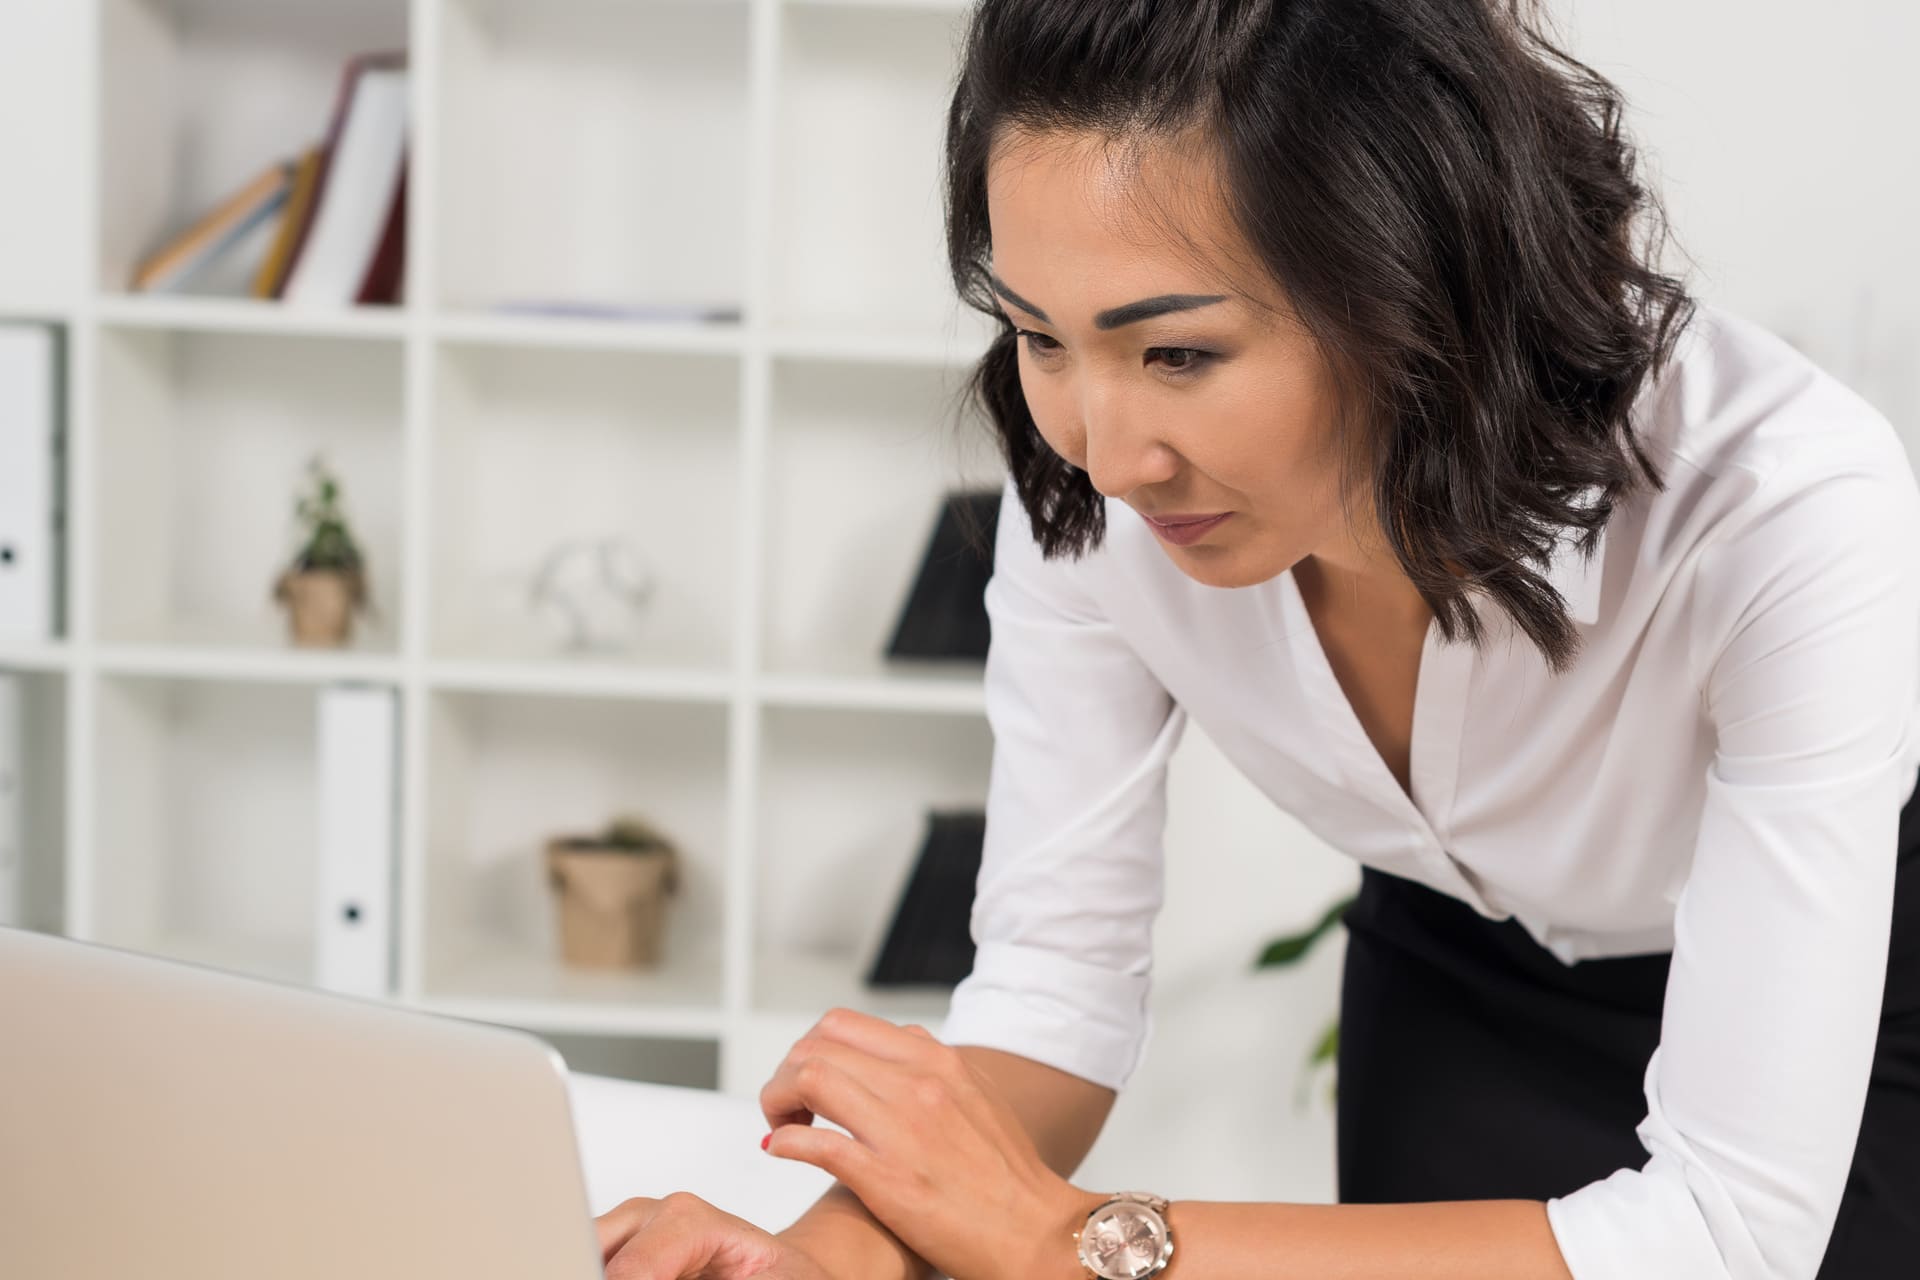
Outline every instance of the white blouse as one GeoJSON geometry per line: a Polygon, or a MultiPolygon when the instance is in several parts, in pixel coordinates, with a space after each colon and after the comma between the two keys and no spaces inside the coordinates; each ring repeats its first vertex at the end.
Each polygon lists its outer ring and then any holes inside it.
{"type": "Polygon", "coordinates": [[[1411,800],[1372,745],[1332,672],[1290,571],[1246,589],[1209,588],[1180,572],[1136,513],[1109,498],[1104,546],[1080,560],[1043,561],[1009,481],[1003,493],[989,611],[986,705],[994,740],[983,862],[972,919],[976,967],[954,991],[942,1039],[1001,1048],[1120,1090],[1137,1069],[1150,1037],[1151,930],[1161,902],[1166,765],[1190,717],[1271,800],[1355,860],[1447,892],[1490,919],[1514,918],[1561,960],[1673,950],[1659,1044],[1645,1070],[1647,1162],[1546,1202],[1552,1227],[1575,1280],[1814,1277],[1847,1180],[1867,1090],[1888,959],[1897,818],[1920,766],[1920,485],[1892,426],[1866,402],[1760,326],[1703,303],[1665,373],[1645,385],[1633,420],[1669,486],[1619,505],[1590,561],[1564,540],[1548,571],[1585,638],[1577,664],[1558,679],[1495,605],[1475,600],[1492,636],[1484,651],[1442,641],[1433,622],[1420,661],[1411,737],[1411,800]]]}

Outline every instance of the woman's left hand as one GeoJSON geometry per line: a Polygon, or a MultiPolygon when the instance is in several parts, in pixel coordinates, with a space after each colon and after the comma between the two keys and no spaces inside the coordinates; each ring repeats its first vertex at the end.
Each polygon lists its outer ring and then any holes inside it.
{"type": "Polygon", "coordinates": [[[773,1155],[816,1165],[850,1188],[872,1214],[920,1257],[955,1280],[1032,1280],[1079,1275],[1070,1237],[1099,1198],[1076,1188],[1043,1162],[1021,1121],[990,1083],[957,1053],[918,1025],[904,1026],[844,1008],[834,1008],[796,1043],[759,1095],[772,1132],[766,1149],[773,1155]],[[846,1129],[851,1136],[811,1125],[815,1115],[846,1129]]]}

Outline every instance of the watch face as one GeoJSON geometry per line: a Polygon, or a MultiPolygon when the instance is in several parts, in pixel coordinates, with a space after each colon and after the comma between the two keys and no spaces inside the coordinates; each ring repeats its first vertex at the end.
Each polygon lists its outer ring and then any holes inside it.
{"type": "Polygon", "coordinates": [[[1104,1280],[1136,1280],[1158,1270],[1171,1250],[1168,1230],[1161,1217],[1146,1205],[1124,1202],[1106,1206],[1094,1214],[1082,1232],[1082,1249],[1086,1263],[1104,1280]]]}

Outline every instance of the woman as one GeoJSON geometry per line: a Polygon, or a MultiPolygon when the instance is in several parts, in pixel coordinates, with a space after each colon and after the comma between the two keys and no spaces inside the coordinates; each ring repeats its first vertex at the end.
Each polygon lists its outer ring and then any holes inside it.
{"type": "Polygon", "coordinates": [[[1230,1276],[1848,1278],[1912,1275],[1920,1249],[1920,831],[1910,799],[1920,761],[1920,490],[1887,421],[1777,338],[1690,297],[1658,267],[1613,88],[1488,0],[986,0],[976,10],[948,123],[948,231],[956,286],[1003,325],[975,380],[1009,467],[992,587],[987,697],[996,743],[972,976],[956,990],[943,1038],[837,1009],[795,1047],[763,1092],[772,1154],[832,1171],[836,1190],[777,1238],[686,1196],[627,1202],[599,1222],[611,1276],[909,1276],[925,1262],[954,1277],[1230,1276]],[[1342,987],[1337,1205],[1127,1204],[1067,1181],[1147,1045],[1151,927],[1159,902],[1164,766],[1190,715],[1267,794],[1363,865],[1342,987]],[[1102,1223],[1117,1215],[1138,1238],[1130,1250],[1102,1223]]]}

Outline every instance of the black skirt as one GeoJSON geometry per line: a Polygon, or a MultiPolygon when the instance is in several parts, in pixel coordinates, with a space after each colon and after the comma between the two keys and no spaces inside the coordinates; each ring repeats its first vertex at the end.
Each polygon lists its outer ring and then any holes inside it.
{"type": "MultiPolygon", "coordinates": [[[[1649,1157],[1634,1131],[1646,1113],[1643,1076],[1657,1040],[1671,952],[1588,959],[1569,967],[1533,940],[1517,920],[1491,921],[1456,899],[1399,876],[1365,867],[1357,900],[1348,911],[1337,1065],[1337,1189],[1341,1203],[1560,1197],[1623,1168],[1641,1168],[1649,1157]]],[[[1892,940],[1880,1029],[1853,1165],[1819,1277],[1823,1280],[1910,1280],[1920,1274],[1920,789],[1901,811],[1892,940]]]]}

